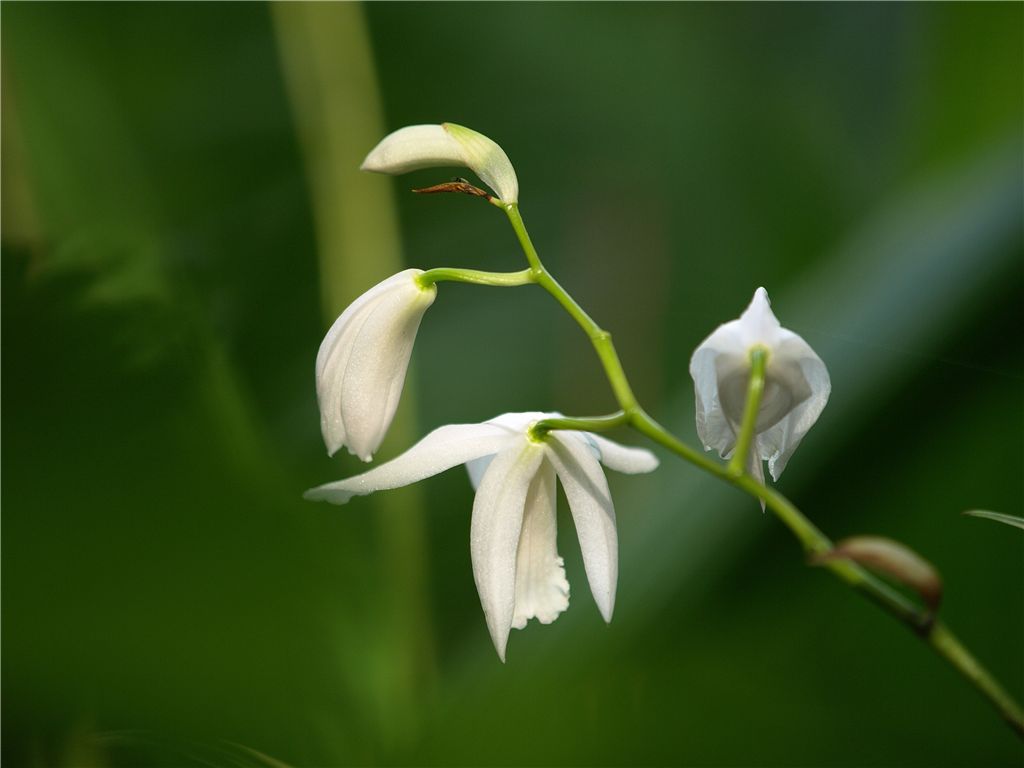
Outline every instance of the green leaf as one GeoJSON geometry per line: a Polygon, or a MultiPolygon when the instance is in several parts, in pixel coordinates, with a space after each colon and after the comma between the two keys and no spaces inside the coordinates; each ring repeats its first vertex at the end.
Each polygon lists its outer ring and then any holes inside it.
{"type": "Polygon", "coordinates": [[[1024,518],[1014,516],[985,510],[966,510],[963,514],[970,516],[987,519],[1002,523],[1019,528],[1024,529],[1024,518]]]}

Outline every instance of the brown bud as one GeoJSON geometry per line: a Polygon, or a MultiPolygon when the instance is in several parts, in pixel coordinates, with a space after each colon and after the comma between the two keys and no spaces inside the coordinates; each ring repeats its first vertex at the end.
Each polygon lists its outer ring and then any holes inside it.
{"type": "Polygon", "coordinates": [[[930,610],[936,611],[942,598],[943,586],[941,578],[934,566],[903,544],[887,538],[872,536],[857,536],[840,541],[833,549],[814,558],[811,564],[818,564],[839,558],[851,560],[871,570],[887,576],[918,593],[930,610]]]}

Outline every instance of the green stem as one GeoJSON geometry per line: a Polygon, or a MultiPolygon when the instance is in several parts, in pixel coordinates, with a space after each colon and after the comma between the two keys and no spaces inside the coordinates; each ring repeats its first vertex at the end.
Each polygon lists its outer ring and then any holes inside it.
{"type": "Polygon", "coordinates": [[[728,466],[729,471],[734,475],[739,475],[743,474],[747,465],[749,451],[754,435],[765,383],[765,373],[768,350],[759,346],[750,351],[751,370],[745,407],[740,430],[732,458],[728,466]]]}
{"type": "MultiPolygon", "coordinates": [[[[533,281],[550,293],[586,333],[597,353],[621,411],[606,417],[545,419],[534,426],[530,434],[539,439],[550,429],[575,429],[589,431],[627,425],[699,468],[761,500],[794,535],[809,556],[820,556],[833,550],[832,541],[783,495],[759,482],[743,471],[745,456],[752,440],[764,384],[764,371],[767,360],[766,350],[752,350],[752,372],[744,415],[734,457],[728,466],[713,461],[681,441],[646,413],[632,391],[609,332],[599,326],[545,268],[528,234],[517,205],[491,201],[506,212],[526,256],[533,281]]],[[[1020,736],[1024,737],[1024,713],[1014,700],[942,623],[936,622],[931,614],[854,562],[838,558],[818,563],[842,581],[877,604],[917,634],[985,697],[1020,736]]]]}
{"type": "Polygon", "coordinates": [[[536,282],[534,270],[526,269],[515,272],[491,272],[458,268],[434,268],[424,272],[417,277],[416,281],[421,287],[426,288],[438,282],[449,281],[491,286],[506,287],[519,286],[536,282]]]}
{"type": "MultiPolygon", "coordinates": [[[[633,428],[674,453],[728,483],[763,501],[794,535],[809,556],[820,556],[832,550],[833,545],[830,539],[822,532],[783,495],[745,474],[737,476],[730,468],[717,463],[696,452],[654,421],[646,412],[641,412],[630,422],[633,428]]],[[[857,564],[843,558],[820,562],[823,567],[918,632],[927,628],[930,622],[930,614],[917,606],[901,594],[857,564]]]]}
{"type": "Polygon", "coordinates": [[[960,642],[944,623],[936,622],[926,639],[929,645],[986,695],[1001,715],[1015,732],[1024,740],[1024,712],[1011,696],[991,675],[960,642]]]}
{"type": "Polygon", "coordinates": [[[629,417],[625,411],[620,410],[612,414],[595,417],[561,417],[547,418],[537,422],[530,429],[530,437],[536,440],[542,440],[547,433],[553,430],[596,431],[604,431],[629,423],[629,417]]]}
{"type": "Polygon", "coordinates": [[[499,201],[494,203],[505,211],[510,221],[531,268],[543,272],[543,267],[540,261],[539,256],[530,238],[516,203],[506,204],[499,201]]]}
{"type": "Polygon", "coordinates": [[[688,462],[709,473],[729,482],[733,482],[736,479],[729,475],[725,467],[710,459],[705,455],[697,451],[677,438],[642,409],[640,409],[631,420],[630,425],[637,431],[676,454],[688,462]]]}

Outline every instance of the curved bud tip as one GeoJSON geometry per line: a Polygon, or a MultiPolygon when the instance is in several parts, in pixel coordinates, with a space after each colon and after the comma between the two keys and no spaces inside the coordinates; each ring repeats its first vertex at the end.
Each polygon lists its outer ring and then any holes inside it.
{"type": "Polygon", "coordinates": [[[518,203],[518,180],[509,158],[499,145],[486,136],[476,131],[454,123],[445,123],[441,125],[462,149],[466,166],[473,170],[485,183],[493,189],[501,200],[506,203],[518,203]]]}
{"type": "Polygon", "coordinates": [[[752,301],[755,304],[763,304],[770,307],[771,303],[766,290],[763,286],[756,288],[752,301]]]}
{"type": "Polygon", "coordinates": [[[755,292],[750,303],[741,316],[741,321],[749,331],[758,335],[767,337],[772,329],[779,327],[779,323],[771,308],[771,303],[765,288],[760,286],[755,292]]]}

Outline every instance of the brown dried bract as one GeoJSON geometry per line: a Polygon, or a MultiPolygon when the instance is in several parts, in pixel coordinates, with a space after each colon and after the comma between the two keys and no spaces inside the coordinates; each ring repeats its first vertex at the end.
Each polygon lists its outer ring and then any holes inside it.
{"type": "Polygon", "coordinates": [[[422,194],[455,193],[460,193],[478,197],[482,197],[489,200],[493,197],[490,193],[471,184],[466,180],[462,178],[456,178],[451,181],[423,188],[412,189],[413,193],[422,194]]]}

